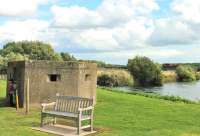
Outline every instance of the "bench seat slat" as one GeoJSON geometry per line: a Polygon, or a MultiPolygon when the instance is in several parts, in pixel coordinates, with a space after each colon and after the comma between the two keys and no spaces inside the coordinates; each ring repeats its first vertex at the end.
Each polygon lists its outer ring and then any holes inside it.
{"type": "Polygon", "coordinates": [[[83,129],[90,128],[91,126],[92,125],[87,125],[80,128],[83,129]]]}
{"type": "MultiPolygon", "coordinates": [[[[43,112],[44,114],[55,115],[59,116],[70,117],[77,118],[78,116],[78,114],[76,113],[65,112],[51,111],[47,111],[43,112]]],[[[82,115],[81,118],[81,120],[87,120],[92,118],[88,115],[82,115]]]]}
{"type": "Polygon", "coordinates": [[[43,112],[45,114],[56,115],[60,116],[73,117],[77,118],[78,116],[78,114],[74,113],[67,112],[53,111],[47,111],[43,112]]]}

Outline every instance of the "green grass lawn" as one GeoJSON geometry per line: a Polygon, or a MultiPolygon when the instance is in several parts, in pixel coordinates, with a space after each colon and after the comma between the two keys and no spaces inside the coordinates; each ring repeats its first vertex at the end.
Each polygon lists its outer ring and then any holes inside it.
{"type": "Polygon", "coordinates": [[[4,80],[0,80],[0,98],[2,98],[6,96],[6,81],[4,80]]]}
{"type": "MultiPolygon", "coordinates": [[[[200,105],[196,104],[187,104],[179,102],[174,102],[158,99],[122,93],[106,91],[105,89],[98,89],[97,93],[98,97],[97,105],[95,107],[95,128],[99,131],[98,135],[101,136],[200,136],[200,105]]],[[[47,136],[48,134],[35,131],[31,130],[32,126],[39,125],[40,117],[40,113],[38,108],[31,109],[30,115],[24,115],[22,111],[17,113],[14,108],[2,107],[4,108],[0,108],[0,135],[5,136],[47,136]]]]}

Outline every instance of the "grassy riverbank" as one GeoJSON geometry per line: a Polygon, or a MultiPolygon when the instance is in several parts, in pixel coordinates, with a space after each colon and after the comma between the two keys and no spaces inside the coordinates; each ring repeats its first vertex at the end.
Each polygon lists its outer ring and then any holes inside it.
{"type": "MultiPolygon", "coordinates": [[[[97,104],[95,107],[95,128],[99,131],[98,135],[101,136],[166,136],[200,136],[200,117],[199,119],[200,111],[200,105],[196,104],[188,104],[180,102],[173,102],[165,100],[154,98],[149,98],[142,96],[117,92],[113,92],[98,88],[97,93],[98,99],[97,104]]],[[[0,135],[5,136],[28,136],[46,136],[49,134],[42,133],[35,131],[31,130],[31,127],[35,125],[39,125],[40,117],[40,109],[36,108],[32,109],[29,115],[24,115],[22,111],[17,113],[14,108],[2,107],[0,109],[0,135]]],[[[6,93],[0,93],[3,95],[6,93]]]]}
{"type": "Polygon", "coordinates": [[[154,98],[158,99],[167,100],[174,102],[182,102],[190,104],[200,104],[200,102],[198,101],[193,101],[179,97],[179,96],[163,95],[161,95],[156,93],[150,92],[138,91],[134,91],[126,92],[122,90],[108,87],[98,87],[105,90],[114,92],[123,93],[129,94],[142,96],[150,98],[154,98]]]}

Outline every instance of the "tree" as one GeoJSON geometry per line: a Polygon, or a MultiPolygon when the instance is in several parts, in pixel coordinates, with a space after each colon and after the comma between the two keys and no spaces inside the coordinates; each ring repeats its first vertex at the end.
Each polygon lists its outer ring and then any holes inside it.
{"type": "Polygon", "coordinates": [[[7,65],[8,62],[11,61],[17,61],[24,60],[28,60],[28,57],[26,55],[24,56],[18,53],[11,52],[8,54],[4,57],[3,58],[0,54],[0,69],[6,69],[7,65]]]}
{"type": "Polygon", "coordinates": [[[146,57],[142,57],[138,56],[136,57],[128,60],[128,64],[127,65],[128,69],[133,76],[137,84],[141,86],[147,86],[162,85],[162,81],[161,66],[158,64],[153,62],[153,61],[146,57]]]}
{"type": "Polygon", "coordinates": [[[192,67],[188,65],[189,66],[185,65],[181,65],[176,68],[176,72],[178,79],[178,81],[182,82],[186,82],[195,81],[196,80],[196,76],[195,71],[192,67]]]}
{"type": "Polygon", "coordinates": [[[45,43],[38,41],[22,41],[20,42],[10,42],[6,44],[0,52],[3,57],[5,57],[11,52],[15,53],[16,54],[21,54],[23,56],[27,56],[29,59],[34,60],[61,60],[57,58],[61,58],[58,53],[57,55],[54,50],[50,44],[45,43]]]}
{"type": "Polygon", "coordinates": [[[59,53],[55,53],[52,57],[52,60],[57,61],[63,61],[63,60],[60,54],[59,53]]]}
{"type": "Polygon", "coordinates": [[[3,57],[0,55],[0,70],[3,69],[5,69],[7,65],[7,59],[3,57]]]}
{"type": "Polygon", "coordinates": [[[17,61],[24,60],[28,60],[28,57],[26,56],[24,56],[19,53],[10,52],[10,53],[6,55],[5,59],[8,61],[17,61]]]}
{"type": "Polygon", "coordinates": [[[69,55],[71,54],[64,52],[66,53],[62,52],[60,54],[63,60],[66,61],[76,61],[76,59],[73,55],[69,55]]]}
{"type": "Polygon", "coordinates": [[[67,60],[76,60],[75,57],[74,57],[67,53],[62,53],[62,57],[60,53],[56,53],[50,44],[45,43],[38,41],[22,41],[20,42],[10,42],[4,45],[2,50],[1,48],[0,51],[0,68],[5,68],[7,67],[7,63],[8,61],[27,60],[49,60],[60,61],[67,60]]]}

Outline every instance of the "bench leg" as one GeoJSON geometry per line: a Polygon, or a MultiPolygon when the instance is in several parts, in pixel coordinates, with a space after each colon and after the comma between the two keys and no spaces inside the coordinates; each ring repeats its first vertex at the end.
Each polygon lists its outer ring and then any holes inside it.
{"type": "Polygon", "coordinates": [[[93,113],[94,115],[93,111],[94,112],[92,108],[91,115],[90,123],[91,127],[91,133],[93,130],[93,113]]]}
{"type": "Polygon", "coordinates": [[[44,125],[44,116],[42,112],[41,115],[41,122],[40,126],[43,127],[44,125]]]}
{"type": "Polygon", "coordinates": [[[93,118],[91,116],[90,123],[91,127],[90,128],[91,133],[93,130],[93,118]]]}
{"type": "Polygon", "coordinates": [[[80,135],[81,127],[81,114],[79,114],[79,116],[77,120],[77,125],[78,123],[77,130],[77,134],[80,135]]]}
{"type": "Polygon", "coordinates": [[[53,124],[55,125],[56,123],[56,117],[54,116],[53,124]]]}

